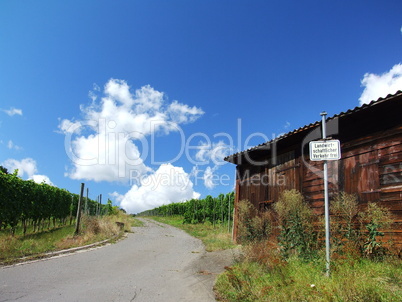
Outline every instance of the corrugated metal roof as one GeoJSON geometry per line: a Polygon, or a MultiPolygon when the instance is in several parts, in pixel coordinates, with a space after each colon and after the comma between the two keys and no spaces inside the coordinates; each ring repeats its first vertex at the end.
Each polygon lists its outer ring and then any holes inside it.
{"type": "MultiPolygon", "coordinates": [[[[233,162],[233,159],[237,158],[243,154],[263,148],[271,144],[276,143],[298,133],[314,128],[320,125],[322,121],[316,121],[287,133],[280,136],[274,139],[237,153],[235,153],[224,158],[224,160],[229,162],[233,162]]],[[[370,103],[355,107],[355,108],[347,110],[346,112],[342,112],[326,119],[328,121],[337,118],[341,118],[347,116],[374,106],[390,100],[398,96],[402,95],[402,90],[398,90],[395,94],[389,94],[384,98],[380,98],[376,100],[371,101],[370,103]]]]}

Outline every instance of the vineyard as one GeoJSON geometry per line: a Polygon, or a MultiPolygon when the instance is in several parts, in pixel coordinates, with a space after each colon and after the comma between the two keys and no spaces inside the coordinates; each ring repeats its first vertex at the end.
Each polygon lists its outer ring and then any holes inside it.
{"type": "Polygon", "coordinates": [[[178,215],[184,218],[183,222],[192,224],[199,223],[209,222],[215,225],[216,224],[230,223],[233,219],[234,192],[226,194],[221,194],[215,198],[209,195],[202,199],[192,199],[188,201],[180,203],[173,203],[139,213],[138,216],[174,216],[178,215]]]}
{"type": "MultiPolygon", "coordinates": [[[[70,225],[77,212],[79,195],[71,193],[69,191],[52,186],[45,183],[38,184],[31,180],[23,180],[17,176],[18,170],[10,175],[4,168],[0,170],[0,230],[9,228],[13,235],[17,226],[21,225],[25,235],[28,226],[32,227],[34,232],[59,225],[66,225],[69,220],[70,225]]],[[[105,206],[96,201],[86,198],[83,206],[86,214],[91,215],[106,213],[112,205],[110,201],[105,206]]]]}

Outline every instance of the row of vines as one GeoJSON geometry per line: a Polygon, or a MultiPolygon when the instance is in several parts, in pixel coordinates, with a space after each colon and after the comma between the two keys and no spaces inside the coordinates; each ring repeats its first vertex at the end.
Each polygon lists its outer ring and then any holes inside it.
{"type": "MultiPolygon", "coordinates": [[[[65,225],[69,219],[71,225],[73,217],[77,214],[77,210],[79,195],[70,193],[69,191],[52,186],[45,183],[38,184],[31,180],[24,180],[18,177],[16,170],[12,175],[3,170],[0,170],[0,230],[9,228],[14,235],[17,226],[22,226],[25,235],[28,225],[32,226],[34,232],[45,227],[50,228],[51,222],[55,228],[56,224],[65,225]]],[[[85,201],[86,214],[93,215],[102,213],[107,211],[109,205],[102,205],[95,201],[89,199],[85,201]]]]}
{"type": "Polygon", "coordinates": [[[192,199],[188,201],[179,203],[173,203],[155,208],[138,214],[140,216],[172,216],[179,215],[184,217],[184,223],[199,223],[210,222],[214,224],[219,223],[224,223],[232,221],[234,200],[234,193],[233,192],[226,194],[221,194],[215,198],[209,195],[202,199],[192,199]]]}

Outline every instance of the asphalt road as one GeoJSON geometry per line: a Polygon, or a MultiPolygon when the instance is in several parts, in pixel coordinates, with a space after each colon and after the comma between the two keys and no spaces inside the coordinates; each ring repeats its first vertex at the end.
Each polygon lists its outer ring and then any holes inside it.
{"type": "Polygon", "coordinates": [[[133,228],[134,233],[130,233],[127,238],[117,243],[105,246],[92,250],[15,266],[0,268],[0,301],[123,301],[144,301],[151,302],[186,301],[199,302],[215,301],[212,289],[213,280],[216,276],[216,272],[211,272],[207,269],[214,266],[218,271],[224,268],[217,266],[213,259],[207,257],[202,243],[179,229],[147,220],[144,227],[133,228]]]}

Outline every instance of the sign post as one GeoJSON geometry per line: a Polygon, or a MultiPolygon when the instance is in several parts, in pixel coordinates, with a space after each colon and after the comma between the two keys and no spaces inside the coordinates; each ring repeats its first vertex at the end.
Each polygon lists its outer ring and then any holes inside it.
{"type": "Polygon", "coordinates": [[[310,160],[315,161],[324,161],[323,166],[324,188],[324,202],[325,224],[325,232],[326,254],[326,274],[329,278],[330,274],[330,220],[329,209],[328,186],[328,173],[327,160],[337,160],[341,158],[340,144],[339,140],[327,140],[326,135],[326,112],[322,112],[320,115],[322,116],[322,141],[313,141],[309,143],[310,151],[310,160]]]}

